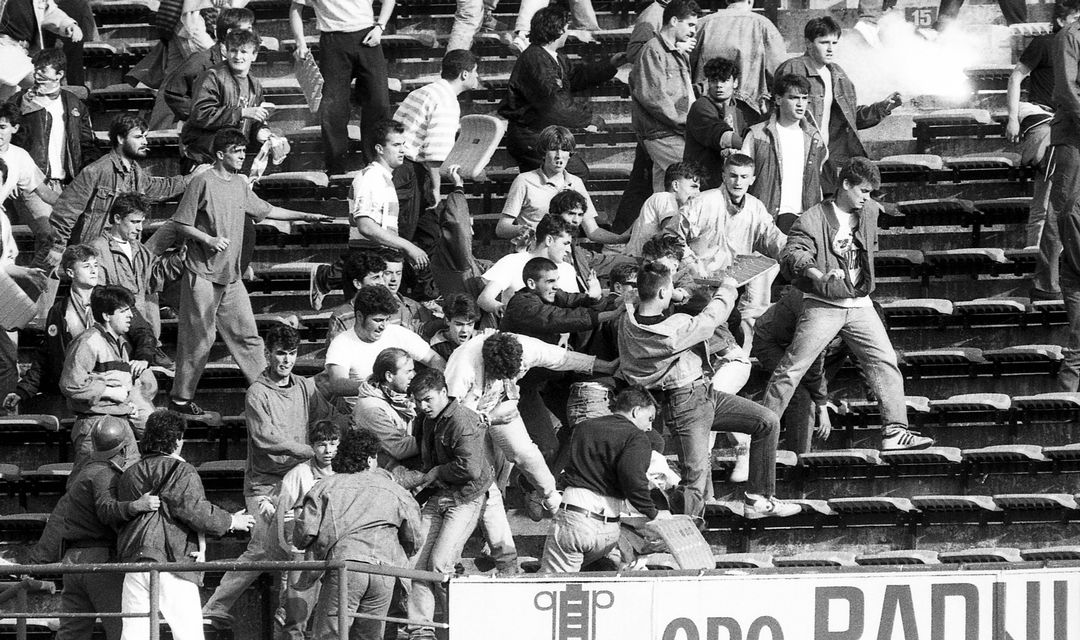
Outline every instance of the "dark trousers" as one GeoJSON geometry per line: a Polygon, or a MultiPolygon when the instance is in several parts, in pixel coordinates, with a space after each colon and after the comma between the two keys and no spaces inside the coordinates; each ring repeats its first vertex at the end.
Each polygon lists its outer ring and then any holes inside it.
{"type": "MultiPolygon", "coordinates": [[[[998,0],[998,3],[1007,24],[1027,23],[1027,12],[1025,0],[998,0]]],[[[955,19],[966,0],[941,0],[939,7],[938,19],[940,22],[943,18],[950,19],[955,19]]]]}
{"type": "Polygon", "coordinates": [[[563,373],[534,368],[519,380],[520,396],[519,403],[519,411],[530,437],[550,464],[554,461],[562,441],[570,432],[566,415],[566,407],[569,400],[569,380],[563,373]],[[549,414],[553,414],[564,426],[560,432],[561,438],[557,436],[549,414]]]}
{"type": "Polygon", "coordinates": [[[1077,392],[1080,382],[1080,150],[1071,145],[1062,144],[1052,147],[1053,166],[1051,180],[1050,205],[1056,214],[1062,250],[1059,260],[1059,278],[1069,325],[1069,335],[1063,350],[1064,361],[1058,374],[1059,391],[1077,392]]]}
{"type": "Polygon", "coordinates": [[[398,231],[400,236],[412,242],[429,253],[433,250],[440,233],[434,211],[435,203],[432,190],[432,179],[427,167],[420,163],[406,159],[404,163],[393,172],[393,183],[397,192],[399,207],[398,231]]]}
{"type": "Polygon", "coordinates": [[[330,173],[342,173],[352,168],[346,163],[349,144],[347,127],[350,117],[350,84],[355,79],[355,100],[361,107],[361,134],[364,165],[374,160],[374,128],[378,122],[390,116],[390,104],[387,84],[388,70],[381,46],[368,47],[361,44],[371,28],[355,32],[322,32],[320,38],[319,68],[324,80],[320,117],[326,167],[330,173]]]}
{"type": "Polygon", "coordinates": [[[635,151],[634,161],[627,185],[620,200],[612,227],[613,233],[621,233],[629,229],[637,219],[644,203],[652,194],[652,160],[642,144],[638,142],[635,151]]]}
{"type": "MultiPolygon", "coordinates": [[[[124,575],[120,573],[83,573],[65,576],[61,602],[62,611],[66,613],[119,613],[121,609],[121,597],[124,575]]],[[[59,628],[55,636],[57,640],[83,640],[91,637],[94,625],[94,617],[80,618],[61,618],[59,628]]],[[[103,547],[67,549],[63,559],[64,564],[95,564],[115,561],[109,548],[103,547]]],[[[120,640],[123,623],[120,618],[104,617],[103,622],[106,640],[120,640]]]]}
{"type": "MultiPolygon", "coordinates": [[[[96,30],[96,25],[93,13],[88,0],[57,0],[56,6],[77,22],[84,35],[83,41],[76,43],[67,38],[62,38],[62,45],[67,64],[66,78],[68,85],[73,86],[85,85],[84,42],[92,40],[96,30]]],[[[58,37],[50,33],[44,33],[44,46],[51,48],[58,37]]]]}

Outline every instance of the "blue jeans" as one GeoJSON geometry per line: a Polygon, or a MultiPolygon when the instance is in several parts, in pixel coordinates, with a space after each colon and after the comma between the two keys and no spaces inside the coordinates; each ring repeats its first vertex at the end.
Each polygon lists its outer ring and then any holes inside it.
{"type": "Polygon", "coordinates": [[[546,539],[539,573],[577,572],[584,566],[607,556],[617,545],[620,533],[620,523],[605,523],[580,513],[559,509],[554,518],[554,524],[546,539]]]}
{"type": "MultiPolygon", "coordinates": [[[[485,503],[486,493],[461,504],[455,504],[451,498],[440,494],[430,497],[422,509],[421,532],[424,542],[415,559],[415,569],[445,573],[454,573],[456,563],[460,558],[466,541],[476,527],[485,503]]],[[[408,617],[413,620],[433,621],[436,608],[436,597],[445,605],[446,593],[444,585],[418,580],[413,582],[408,605],[408,617]]],[[[411,624],[408,629],[412,637],[434,637],[433,627],[411,624]]]]}
{"type": "Polygon", "coordinates": [[[857,359],[872,390],[879,402],[883,427],[908,427],[903,379],[897,365],[896,355],[882,322],[873,307],[849,308],[837,307],[807,298],[791,344],[775,370],[766,388],[763,406],[782,415],[798,386],[809,368],[833,338],[839,335],[857,359]]]}
{"type": "Polygon", "coordinates": [[[710,430],[751,434],[750,453],[750,474],[746,489],[750,493],[772,496],[775,492],[775,475],[776,453],[779,435],[779,420],[776,413],[744,398],[714,391],[702,380],[690,386],[668,391],[661,408],[661,416],[667,428],[679,441],[684,472],[684,513],[699,517],[704,511],[706,493],[711,471],[710,430]]]}
{"type": "MultiPolygon", "coordinates": [[[[385,616],[389,607],[395,579],[391,577],[349,570],[346,607],[349,612],[385,616]]],[[[338,586],[339,574],[337,570],[331,570],[326,572],[322,582],[319,601],[315,618],[313,636],[314,640],[335,640],[339,638],[338,615],[338,586]]],[[[352,618],[348,635],[351,640],[382,640],[385,622],[361,618],[352,618]]]]}
{"type": "Polygon", "coordinates": [[[1076,391],[1080,380],[1080,150],[1070,145],[1056,145],[1051,148],[1053,163],[1050,192],[1050,208],[1056,215],[1062,250],[1059,265],[1059,279],[1070,327],[1068,342],[1063,350],[1064,361],[1060,370],[1058,380],[1060,389],[1064,391],[1076,391]]]}

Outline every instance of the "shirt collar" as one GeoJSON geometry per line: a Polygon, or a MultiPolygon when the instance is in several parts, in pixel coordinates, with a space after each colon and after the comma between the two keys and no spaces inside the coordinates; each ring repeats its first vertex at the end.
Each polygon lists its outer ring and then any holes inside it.
{"type": "Polygon", "coordinates": [[[109,152],[112,160],[114,169],[117,173],[124,175],[128,174],[130,172],[134,171],[135,167],[135,161],[130,161],[126,164],[121,154],[115,148],[109,152]]]}
{"type": "Polygon", "coordinates": [[[569,178],[568,173],[564,168],[561,172],[550,178],[545,174],[541,168],[537,168],[535,172],[539,179],[541,185],[558,184],[561,182],[561,186],[569,186],[569,178]]]}

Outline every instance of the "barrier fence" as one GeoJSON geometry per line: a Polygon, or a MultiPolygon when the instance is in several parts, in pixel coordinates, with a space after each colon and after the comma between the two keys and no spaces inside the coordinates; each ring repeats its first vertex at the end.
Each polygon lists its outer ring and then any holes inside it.
{"type": "Polygon", "coordinates": [[[36,576],[115,573],[149,573],[149,611],[128,613],[98,613],[66,612],[32,613],[28,611],[28,591],[55,591],[53,583],[25,578],[0,594],[0,603],[15,597],[19,610],[14,612],[3,611],[0,617],[16,619],[16,640],[27,639],[26,620],[30,618],[150,618],[150,640],[161,640],[159,600],[160,596],[160,573],[223,571],[264,572],[313,571],[338,571],[338,628],[340,640],[347,640],[352,618],[361,618],[403,624],[419,624],[440,629],[449,629],[449,624],[360,613],[349,611],[345,604],[348,598],[348,571],[446,584],[451,576],[446,574],[345,560],[331,561],[271,561],[249,562],[225,561],[158,563],[111,563],[20,565],[3,565],[3,573],[13,575],[31,574],[36,576]]]}

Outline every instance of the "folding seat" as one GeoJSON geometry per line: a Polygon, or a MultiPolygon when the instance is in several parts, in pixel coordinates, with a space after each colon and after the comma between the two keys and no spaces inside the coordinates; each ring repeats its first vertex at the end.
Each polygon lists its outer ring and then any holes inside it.
{"type": "Polygon", "coordinates": [[[954,305],[952,301],[944,299],[928,298],[916,298],[886,302],[881,305],[885,315],[887,324],[890,329],[909,328],[938,328],[946,326],[954,312],[954,305]]]}
{"type": "Polygon", "coordinates": [[[745,569],[768,568],[773,566],[773,558],[771,554],[761,553],[728,553],[724,554],[715,554],[714,557],[716,569],[745,569]]]}
{"type": "Polygon", "coordinates": [[[1003,249],[982,247],[978,248],[964,248],[930,251],[924,252],[925,265],[925,273],[930,277],[939,277],[953,275],[968,276],[975,280],[980,276],[994,276],[1007,271],[1011,264],[1003,249]]]}
{"type": "Polygon", "coordinates": [[[838,551],[815,551],[796,554],[792,556],[773,558],[773,566],[784,568],[807,567],[852,567],[857,566],[854,552],[838,551]]]}
{"type": "Polygon", "coordinates": [[[887,566],[910,565],[936,565],[940,564],[937,551],[922,549],[912,549],[908,550],[896,550],[860,555],[855,558],[856,563],[861,566],[887,566]]]}
{"type": "Polygon", "coordinates": [[[1023,562],[1019,549],[1003,547],[999,548],[993,547],[977,548],[954,551],[944,551],[939,553],[938,557],[941,563],[946,564],[1002,563],[1017,562],[1023,562]]]}

